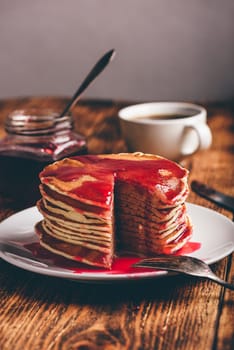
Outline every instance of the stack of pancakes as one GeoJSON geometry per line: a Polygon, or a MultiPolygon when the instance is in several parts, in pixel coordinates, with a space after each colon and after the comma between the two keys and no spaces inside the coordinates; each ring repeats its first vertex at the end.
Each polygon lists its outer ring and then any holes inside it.
{"type": "Polygon", "coordinates": [[[36,228],[42,246],[55,253],[71,259],[92,265],[110,268],[114,257],[118,252],[125,251],[148,257],[159,253],[173,253],[180,249],[190,239],[192,232],[192,227],[186,212],[186,207],[184,203],[188,194],[188,187],[187,183],[188,171],[177,164],[162,157],[137,153],[129,154],[120,154],[89,156],[80,156],[64,159],[47,166],[40,174],[41,183],[40,188],[42,198],[38,203],[38,207],[44,218],[41,222],[37,223],[36,228]]]}

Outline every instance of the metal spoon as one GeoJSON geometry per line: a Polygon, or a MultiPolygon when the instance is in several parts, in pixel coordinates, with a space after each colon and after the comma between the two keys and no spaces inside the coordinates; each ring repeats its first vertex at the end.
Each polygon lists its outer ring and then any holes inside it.
{"type": "Polygon", "coordinates": [[[165,255],[160,255],[153,258],[148,259],[144,259],[134,264],[133,263],[133,267],[143,267],[176,272],[194,276],[206,278],[211,280],[224,287],[229,289],[234,290],[234,284],[229,283],[221,279],[213,273],[209,266],[203,261],[193,257],[187,256],[165,255]]]}
{"type": "Polygon", "coordinates": [[[77,102],[84,91],[90,84],[104,69],[107,65],[113,58],[115,54],[115,50],[113,49],[106,53],[101,57],[88,74],[80,86],[62,112],[58,118],[62,118],[77,102]]]}

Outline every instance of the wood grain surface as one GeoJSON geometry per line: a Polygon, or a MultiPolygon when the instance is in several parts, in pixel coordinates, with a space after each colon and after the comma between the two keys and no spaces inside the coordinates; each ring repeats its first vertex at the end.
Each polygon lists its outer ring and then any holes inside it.
{"type": "MultiPolygon", "coordinates": [[[[39,275],[19,269],[0,259],[0,350],[7,350],[114,350],[118,349],[139,350],[155,349],[160,350],[181,349],[222,350],[234,348],[234,293],[208,281],[185,277],[181,275],[161,279],[104,284],[81,283],[39,275]]],[[[185,165],[190,169],[190,181],[196,179],[211,184],[219,190],[234,196],[233,174],[234,154],[233,136],[234,132],[234,102],[204,105],[208,111],[208,122],[213,132],[213,144],[209,150],[200,152],[185,161],[185,165]]],[[[121,135],[117,115],[118,109],[128,103],[124,102],[97,100],[83,100],[74,109],[75,129],[86,136],[90,153],[115,153],[127,150],[121,135]]],[[[0,101],[0,138],[4,135],[3,125],[6,115],[14,109],[36,106],[45,106],[60,110],[65,106],[66,98],[40,97],[12,99],[0,101]]],[[[234,283],[234,261],[232,255],[211,266],[220,277],[234,283]]],[[[17,205],[11,198],[0,197],[0,221],[16,212],[17,205]]],[[[190,192],[189,201],[212,209],[232,219],[231,213],[190,192]]],[[[212,235],[212,230],[203,234],[212,235]]]]}

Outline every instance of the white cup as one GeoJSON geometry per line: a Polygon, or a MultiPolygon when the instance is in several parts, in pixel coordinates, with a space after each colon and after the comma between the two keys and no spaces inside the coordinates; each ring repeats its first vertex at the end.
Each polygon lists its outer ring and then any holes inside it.
{"type": "Polygon", "coordinates": [[[212,139],[211,131],[207,124],[207,112],[203,107],[195,104],[180,102],[152,102],[128,106],[120,110],[118,114],[120,121],[121,129],[129,151],[134,152],[138,151],[146,153],[157,154],[172,160],[178,161],[189,155],[193,154],[199,150],[206,149],[211,145],[212,139]]]}

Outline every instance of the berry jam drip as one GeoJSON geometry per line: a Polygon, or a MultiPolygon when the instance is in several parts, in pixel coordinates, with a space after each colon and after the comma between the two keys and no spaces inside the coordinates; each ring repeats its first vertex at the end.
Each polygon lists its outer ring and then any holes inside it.
{"type": "Polygon", "coordinates": [[[150,192],[157,192],[160,198],[164,199],[164,202],[172,204],[176,201],[177,197],[182,195],[183,191],[183,196],[187,194],[186,190],[185,179],[187,175],[187,171],[174,162],[162,158],[154,159],[139,159],[135,160],[131,159],[114,159],[112,158],[89,155],[80,157],[72,157],[71,162],[61,163],[55,167],[48,167],[41,173],[42,183],[49,183],[55,179],[65,183],[72,181],[75,185],[75,181],[83,177],[86,180],[76,187],[68,190],[68,192],[73,193],[78,197],[89,199],[89,191],[93,202],[99,202],[106,200],[111,191],[111,181],[106,181],[110,175],[118,181],[125,181],[129,183],[139,184],[144,187],[150,192]],[[90,190],[95,185],[95,191],[90,190]],[[86,179],[87,174],[92,177],[86,179]]]}
{"type": "MultiPolygon", "coordinates": [[[[152,269],[142,268],[136,268],[132,267],[132,264],[137,263],[141,258],[135,256],[131,256],[121,255],[115,258],[111,269],[110,270],[102,268],[89,266],[62,257],[52,253],[41,247],[39,243],[33,243],[27,244],[24,247],[29,250],[32,254],[43,262],[47,261],[57,267],[64,268],[72,272],[77,274],[88,273],[102,273],[104,272],[111,275],[118,274],[136,273],[147,272],[152,271],[152,269]]],[[[185,246],[178,251],[175,255],[183,255],[190,254],[200,249],[202,243],[196,242],[187,242],[185,246]]]]}

